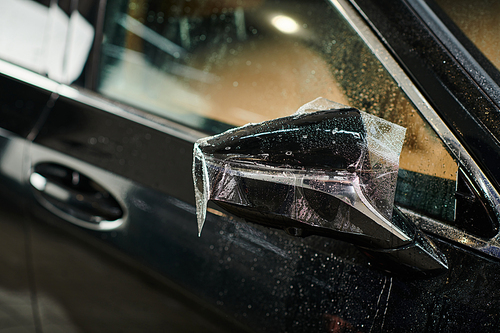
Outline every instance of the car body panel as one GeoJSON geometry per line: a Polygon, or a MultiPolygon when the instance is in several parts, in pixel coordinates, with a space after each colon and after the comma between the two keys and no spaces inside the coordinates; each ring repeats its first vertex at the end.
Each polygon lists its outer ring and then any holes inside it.
{"type": "MultiPolygon", "coordinates": [[[[209,205],[206,223],[201,238],[197,232],[195,200],[191,174],[193,144],[204,133],[105,98],[85,89],[63,85],[0,60],[0,84],[5,89],[1,94],[0,145],[1,194],[21,208],[2,204],[3,265],[9,273],[0,281],[6,303],[15,295],[18,307],[27,310],[17,316],[6,310],[11,321],[16,319],[30,331],[209,331],[307,332],[311,331],[398,332],[497,331],[500,320],[498,253],[492,255],[471,243],[476,240],[485,247],[493,242],[446,225],[442,232],[435,232],[443,223],[408,209],[403,210],[413,221],[438,236],[430,236],[446,256],[450,267],[446,274],[430,279],[416,279],[411,276],[394,276],[374,267],[358,248],[346,242],[318,236],[301,238],[239,219],[213,205],[209,205]],[[114,230],[98,231],[82,227],[40,199],[36,188],[30,185],[30,177],[39,163],[52,163],[78,171],[109,192],[124,208],[123,221],[114,230]],[[20,113],[12,112],[27,95],[32,99],[33,107],[20,113]]],[[[453,153],[469,152],[484,173],[471,173],[469,165],[463,165],[465,172],[486,177],[473,180],[483,185],[487,180],[496,185],[498,152],[496,140],[482,125],[476,109],[491,110],[491,103],[463,77],[462,85],[470,89],[464,92],[458,82],[443,81],[443,71],[463,76],[459,68],[444,66],[431,73],[429,68],[447,54],[441,49],[419,48],[418,43],[428,43],[429,32],[421,27],[413,31],[410,26],[421,22],[400,5],[391,7],[392,1],[376,5],[363,0],[357,0],[352,8],[344,1],[339,8],[359,9],[411,79],[397,82],[421,98],[420,110],[435,108],[442,119],[427,119],[453,153]],[[394,26],[401,28],[401,17],[411,31],[395,32],[394,26]],[[415,44],[408,50],[406,44],[397,45],[398,38],[415,44]],[[446,136],[447,125],[455,136],[446,136]],[[412,40],[419,31],[422,39],[412,40]]]]}

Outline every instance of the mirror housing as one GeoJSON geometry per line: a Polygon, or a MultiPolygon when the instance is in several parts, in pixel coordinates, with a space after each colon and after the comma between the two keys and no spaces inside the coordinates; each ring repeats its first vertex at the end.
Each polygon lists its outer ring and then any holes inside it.
{"type": "Polygon", "coordinates": [[[393,206],[400,152],[404,138],[405,130],[399,126],[352,108],[343,107],[309,113],[299,112],[291,116],[237,128],[215,136],[199,140],[194,147],[193,175],[195,186],[197,205],[198,225],[200,234],[205,218],[207,201],[212,200],[227,211],[248,221],[282,229],[295,236],[320,235],[348,241],[358,246],[382,263],[397,262],[397,267],[427,275],[447,270],[446,259],[426,236],[422,233],[393,206]]]}

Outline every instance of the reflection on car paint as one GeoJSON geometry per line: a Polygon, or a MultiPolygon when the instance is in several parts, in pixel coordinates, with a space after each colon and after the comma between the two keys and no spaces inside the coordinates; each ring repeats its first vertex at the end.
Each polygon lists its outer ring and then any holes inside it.
{"type": "Polygon", "coordinates": [[[0,31],[0,57],[4,59],[23,66],[59,82],[69,84],[75,81],[81,74],[86,63],[94,38],[94,28],[76,9],[68,16],[59,6],[57,2],[51,2],[49,8],[35,1],[3,0],[0,7],[0,20],[2,24],[0,31]]]}

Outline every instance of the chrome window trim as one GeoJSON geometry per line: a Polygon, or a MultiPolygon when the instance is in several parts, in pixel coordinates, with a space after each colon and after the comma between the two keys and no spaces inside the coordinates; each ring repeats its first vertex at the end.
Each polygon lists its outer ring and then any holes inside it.
{"type": "MultiPolygon", "coordinates": [[[[360,15],[361,11],[345,0],[328,0],[332,5],[339,11],[386,69],[445,145],[454,158],[458,161],[460,166],[470,173],[474,178],[487,199],[494,209],[498,219],[500,219],[500,195],[489,180],[470,155],[460,143],[456,137],[449,129],[399,65],[393,58],[389,52],[367,24],[364,18],[360,15]]],[[[406,213],[411,216],[422,229],[439,236],[467,246],[491,256],[500,258],[500,232],[493,238],[485,240],[443,223],[414,213],[409,210],[405,209],[406,213]]]]}
{"type": "MultiPolygon", "coordinates": [[[[328,0],[341,14],[366,44],[391,75],[424,118],[438,135],[454,158],[474,177],[485,196],[494,208],[498,218],[500,218],[500,195],[466,150],[462,146],[458,140],[448,128],[398,64],[393,58],[356,9],[347,0],[328,0]]],[[[75,101],[104,111],[138,123],[159,131],[193,143],[200,138],[206,136],[204,133],[166,119],[151,115],[141,110],[112,101],[88,91],[80,90],[70,86],[56,82],[42,75],[23,68],[0,59],[0,73],[15,79],[51,92],[75,101]]],[[[442,237],[467,246],[491,256],[500,258],[500,231],[495,237],[485,240],[438,221],[404,210],[424,230],[442,237]]]]}
{"type": "Polygon", "coordinates": [[[109,100],[101,96],[97,96],[64,84],[60,84],[57,92],[59,95],[78,102],[107,112],[135,122],[167,134],[184,140],[193,143],[200,138],[206,136],[206,134],[161,117],[153,115],[130,106],[124,105],[116,101],[109,100]]]}
{"type": "Polygon", "coordinates": [[[161,117],[155,116],[135,108],[121,104],[117,101],[111,101],[102,96],[97,96],[89,91],[81,90],[71,86],[57,82],[42,75],[0,59],[0,74],[4,75],[25,83],[81,103],[121,117],[162,132],[193,143],[200,138],[206,136],[206,134],[161,117]]]}

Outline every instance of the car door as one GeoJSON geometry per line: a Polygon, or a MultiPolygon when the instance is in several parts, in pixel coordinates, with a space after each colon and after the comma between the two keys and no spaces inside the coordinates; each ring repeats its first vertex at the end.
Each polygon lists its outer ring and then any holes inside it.
{"type": "MultiPolygon", "coordinates": [[[[26,165],[25,153],[41,119],[53,103],[55,99],[50,88],[45,89],[39,86],[30,85],[16,78],[18,73],[39,63],[41,55],[40,44],[33,40],[44,34],[43,27],[47,7],[37,3],[26,6],[25,17],[32,21],[36,31],[28,29],[19,22],[6,17],[13,13],[17,15],[23,12],[22,4],[18,6],[5,2],[0,5],[2,14],[0,40],[0,59],[13,59],[23,68],[0,61],[2,68],[0,76],[0,187],[1,202],[0,215],[2,253],[0,257],[2,274],[0,279],[1,327],[5,329],[35,332],[38,322],[36,310],[36,300],[33,296],[35,287],[32,273],[30,241],[25,215],[27,202],[25,197],[26,189],[22,170],[26,165]]],[[[50,81],[30,72],[28,76],[39,82],[50,81]]],[[[54,83],[49,82],[47,87],[54,87],[54,83]]]]}
{"type": "MultiPolygon", "coordinates": [[[[470,250],[470,243],[493,236],[498,230],[494,209],[495,192],[469,152],[473,145],[461,145],[447,125],[454,122],[453,115],[438,115],[355,9],[347,2],[227,2],[109,1],[99,10],[94,51],[85,88],[63,84],[47,89],[58,97],[28,149],[29,161],[24,173],[31,194],[33,265],[41,323],[49,327],[87,330],[163,330],[167,327],[192,330],[190,318],[205,318],[204,327],[218,324],[229,330],[280,331],[406,331],[473,330],[497,323],[495,289],[497,263],[470,250]],[[238,125],[289,115],[305,103],[321,96],[358,108],[409,128],[403,149],[395,201],[412,222],[439,236],[432,239],[448,259],[448,273],[424,280],[406,276],[395,276],[370,265],[370,261],[353,245],[338,239],[315,236],[301,238],[241,220],[214,205],[209,207],[203,234],[198,238],[191,169],[193,143],[201,137],[238,125]],[[183,304],[196,309],[196,316],[180,319],[163,296],[174,292],[183,304]],[[483,216],[471,229],[471,215],[483,216]],[[236,322],[212,323],[222,316],[236,322]]],[[[32,85],[38,85],[34,79],[24,79],[32,85]]]]}
{"type": "MultiPolygon", "coordinates": [[[[125,256],[117,254],[102,256],[110,250],[96,250],[64,228],[67,223],[84,221],[83,228],[97,225],[97,218],[119,221],[108,227],[105,222],[99,237],[109,235],[127,221],[130,210],[124,207],[122,195],[134,187],[129,181],[80,161],[76,162],[65,156],[33,142],[40,134],[53,111],[56,116],[59,105],[64,109],[69,107],[84,116],[81,103],[68,105],[63,91],[74,91],[66,85],[72,82],[84,84],[86,76],[82,74],[92,42],[95,26],[93,18],[97,11],[97,2],[43,1],[9,1],[2,4],[2,22],[8,29],[2,29],[1,92],[0,141],[1,145],[2,245],[2,317],[0,328],[14,330],[62,332],[81,331],[153,331],[157,330],[184,331],[198,330],[217,331],[229,330],[234,325],[219,321],[202,305],[195,303],[152,271],[144,271],[144,267],[126,264],[125,256]],[[22,14],[28,21],[12,20],[22,14]],[[54,227],[62,218],[61,230],[54,227]],[[97,187],[96,181],[105,184],[103,188],[97,187]],[[70,177],[68,187],[66,176],[70,177]]],[[[67,130],[72,128],[63,123],[67,130]]]]}
{"type": "Polygon", "coordinates": [[[24,196],[23,176],[22,172],[25,161],[23,153],[26,151],[29,137],[38,118],[42,113],[51,99],[51,92],[28,86],[22,82],[13,80],[7,76],[1,75],[0,80],[0,86],[2,91],[0,117],[0,166],[1,170],[0,191],[2,197],[0,222],[2,230],[2,249],[1,262],[3,274],[1,280],[1,295],[2,321],[6,327],[16,327],[20,329],[34,330],[36,321],[32,309],[32,290],[33,286],[30,274],[29,253],[29,239],[26,232],[26,226],[23,212],[26,203],[24,196]]]}

